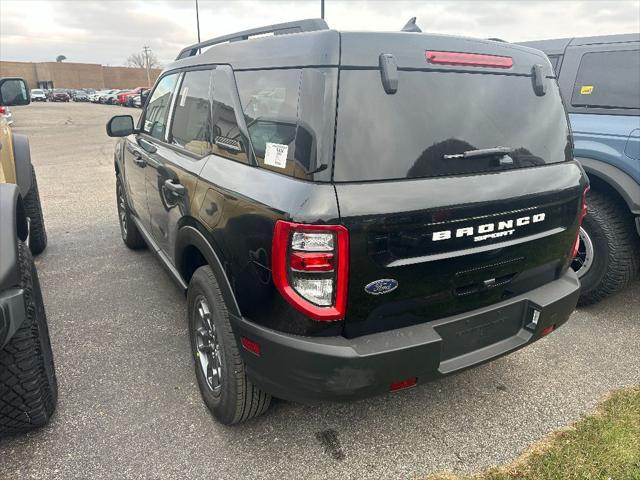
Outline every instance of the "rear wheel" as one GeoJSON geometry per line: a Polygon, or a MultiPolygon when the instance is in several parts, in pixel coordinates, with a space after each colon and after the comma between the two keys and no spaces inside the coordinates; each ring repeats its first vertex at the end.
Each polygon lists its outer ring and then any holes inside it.
{"type": "Polygon", "coordinates": [[[21,242],[19,248],[19,266],[21,274],[21,286],[24,290],[26,318],[15,334],[0,352],[0,437],[30,430],[45,425],[53,413],[57,402],[57,381],[55,376],[53,356],[50,342],[44,305],[37,275],[29,249],[21,242]]]}
{"type": "Polygon", "coordinates": [[[188,287],[188,304],[189,326],[192,351],[194,355],[196,376],[203,400],[218,421],[228,425],[244,422],[265,412],[270,405],[271,397],[252,384],[246,375],[244,362],[241,358],[237,343],[232,331],[227,310],[215,276],[209,265],[199,268],[194,274],[188,287]]]}
{"type": "Polygon", "coordinates": [[[582,305],[594,303],[623,289],[637,274],[640,267],[640,242],[631,217],[620,203],[600,192],[593,191],[588,194],[587,201],[588,211],[581,227],[578,254],[572,263],[572,267],[580,279],[582,283],[580,301],[582,305]]]}
{"type": "Polygon", "coordinates": [[[116,177],[116,192],[118,215],[122,239],[126,246],[135,250],[144,248],[146,244],[131,216],[124,187],[119,175],[116,177]]]}
{"type": "Polygon", "coordinates": [[[23,202],[26,215],[30,220],[29,248],[34,255],[40,254],[46,248],[47,242],[47,236],[44,221],[36,176],[33,166],[31,166],[31,188],[24,198],[23,202]]]}

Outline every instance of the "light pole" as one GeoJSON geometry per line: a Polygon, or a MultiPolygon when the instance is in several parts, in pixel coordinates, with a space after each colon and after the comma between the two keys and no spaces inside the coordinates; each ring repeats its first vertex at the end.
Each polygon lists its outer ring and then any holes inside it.
{"type": "Polygon", "coordinates": [[[200,34],[199,15],[198,0],[195,0],[196,13],[197,27],[197,34],[198,42],[199,44],[201,40],[200,38],[200,34]]]}
{"type": "Polygon", "coordinates": [[[321,19],[324,19],[325,15],[324,0],[321,0],[321,19]]]}
{"type": "Polygon", "coordinates": [[[145,58],[145,65],[148,83],[148,87],[152,86],[151,85],[149,68],[150,70],[149,59],[149,53],[150,49],[148,46],[144,46],[143,49],[144,54],[145,58]]]}

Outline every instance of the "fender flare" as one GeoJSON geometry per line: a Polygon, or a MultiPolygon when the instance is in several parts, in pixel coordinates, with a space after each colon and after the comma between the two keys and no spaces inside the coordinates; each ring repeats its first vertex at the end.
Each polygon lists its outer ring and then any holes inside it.
{"type": "Polygon", "coordinates": [[[576,160],[578,160],[588,174],[598,178],[616,191],[625,202],[632,214],[638,216],[640,215],[640,184],[627,174],[614,166],[607,163],[589,158],[585,158],[577,157],[576,160]]]}
{"type": "Polygon", "coordinates": [[[18,240],[26,241],[28,237],[28,225],[27,220],[19,191],[16,185],[10,184],[0,184],[0,218],[0,290],[15,287],[20,284],[20,277],[18,261],[18,240]]]}
{"type": "Polygon", "coordinates": [[[241,317],[240,310],[228,277],[226,273],[220,258],[205,235],[196,226],[190,225],[184,225],[178,232],[175,245],[175,252],[176,266],[182,275],[181,266],[181,257],[186,248],[192,246],[198,249],[204,257],[208,264],[212,269],[217,280],[225,302],[230,315],[237,317],[241,317]]]}
{"type": "Polygon", "coordinates": [[[29,142],[28,137],[24,135],[12,133],[13,152],[16,172],[16,182],[19,188],[21,194],[24,198],[32,188],[32,167],[29,142]]]}

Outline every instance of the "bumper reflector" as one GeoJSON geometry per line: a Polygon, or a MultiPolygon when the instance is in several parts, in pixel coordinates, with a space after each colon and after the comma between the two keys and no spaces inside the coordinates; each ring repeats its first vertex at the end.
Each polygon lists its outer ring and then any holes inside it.
{"type": "Polygon", "coordinates": [[[392,383],[390,386],[390,391],[396,391],[413,387],[417,384],[417,377],[412,377],[398,382],[392,383]]]}
{"type": "Polygon", "coordinates": [[[549,334],[555,330],[555,324],[544,328],[541,333],[542,336],[545,336],[549,334]]]}
{"type": "Polygon", "coordinates": [[[246,337],[241,337],[241,342],[243,347],[247,350],[253,353],[258,356],[260,356],[261,349],[260,344],[254,341],[249,339],[246,337]]]}

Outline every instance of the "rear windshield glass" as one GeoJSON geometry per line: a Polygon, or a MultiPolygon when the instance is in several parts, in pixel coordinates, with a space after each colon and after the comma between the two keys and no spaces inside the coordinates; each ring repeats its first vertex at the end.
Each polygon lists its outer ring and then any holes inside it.
{"type": "Polygon", "coordinates": [[[334,180],[339,181],[385,180],[476,173],[542,165],[571,159],[571,147],[566,116],[556,82],[547,78],[547,93],[536,97],[530,77],[489,74],[412,71],[400,71],[397,93],[385,94],[378,70],[349,70],[341,72],[338,109],[334,180]],[[504,146],[508,154],[460,158],[460,154],[478,149],[491,149],[504,146]]]}
{"type": "Polygon", "coordinates": [[[636,109],[640,108],[640,50],[630,50],[628,51],[620,51],[588,53],[583,56],[579,67],[572,97],[572,106],[607,108],[636,109]]]}

